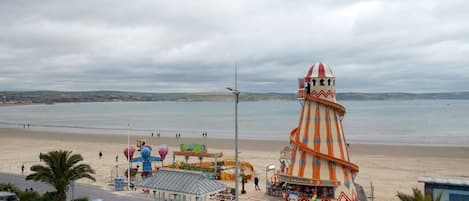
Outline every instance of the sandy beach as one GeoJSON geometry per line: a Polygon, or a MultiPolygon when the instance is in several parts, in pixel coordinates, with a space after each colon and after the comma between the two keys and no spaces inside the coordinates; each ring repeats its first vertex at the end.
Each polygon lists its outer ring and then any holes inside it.
{"type": "MultiPolygon", "coordinates": [[[[351,144],[351,157],[353,162],[359,165],[360,169],[356,182],[364,186],[365,190],[369,193],[370,184],[371,180],[375,188],[376,200],[398,200],[395,196],[397,191],[410,192],[412,187],[423,188],[423,185],[417,182],[418,178],[423,176],[448,178],[469,179],[469,147],[441,147],[351,144]]],[[[54,132],[34,131],[30,129],[20,129],[0,128],[0,171],[21,174],[20,165],[25,164],[27,171],[31,165],[38,163],[38,153],[59,149],[70,150],[83,156],[86,163],[90,164],[96,171],[97,182],[92,184],[102,187],[106,187],[106,182],[110,179],[111,171],[116,165],[126,163],[122,151],[127,143],[127,136],[104,134],[77,134],[54,132]],[[98,156],[99,151],[103,152],[104,157],[100,160],[98,156]],[[119,157],[119,161],[114,160],[117,154],[119,157]]],[[[264,184],[265,176],[265,166],[269,164],[278,164],[279,150],[287,144],[288,134],[285,134],[285,141],[251,140],[240,140],[240,159],[252,163],[261,182],[260,189],[265,190],[264,184]]],[[[179,143],[198,143],[205,144],[210,152],[223,152],[225,157],[232,158],[234,155],[233,140],[225,139],[218,139],[186,138],[176,139],[172,136],[163,134],[161,138],[149,134],[145,136],[131,136],[131,143],[135,145],[136,139],[148,139],[150,145],[157,147],[161,144],[168,144],[170,152],[165,163],[169,164],[172,159],[170,153],[179,149],[179,143]]],[[[242,200],[267,200],[262,192],[255,192],[253,182],[248,182],[247,187],[247,194],[242,196],[242,200]]],[[[82,183],[91,183],[83,179],[82,183]]],[[[181,157],[176,160],[185,160],[181,157]]],[[[195,163],[197,159],[193,159],[195,163]]]]}

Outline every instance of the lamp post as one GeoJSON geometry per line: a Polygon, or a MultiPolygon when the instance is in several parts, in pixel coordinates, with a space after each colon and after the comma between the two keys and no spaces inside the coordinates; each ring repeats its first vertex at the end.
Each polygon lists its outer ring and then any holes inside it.
{"type": "Polygon", "coordinates": [[[235,201],[238,201],[239,199],[239,186],[238,182],[239,178],[239,174],[238,155],[238,110],[239,96],[240,92],[235,88],[236,89],[229,88],[225,88],[228,90],[234,95],[235,95],[235,201]]]}
{"type": "Polygon", "coordinates": [[[270,192],[269,191],[268,192],[269,188],[271,193],[272,186],[271,188],[270,183],[268,179],[268,172],[273,171],[271,170],[275,170],[275,165],[273,164],[269,164],[271,165],[266,166],[266,171],[265,169],[266,173],[266,193],[270,192]]]}
{"type": "Polygon", "coordinates": [[[132,190],[130,188],[130,174],[131,176],[130,171],[131,166],[130,159],[130,153],[129,155],[130,149],[130,131],[131,133],[130,127],[130,123],[128,123],[128,129],[129,131],[127,137],[127,154],[128,158],[127,156],[128,163],[127,178],[128,179],[127,183],[127,187],[128,191],[132,190]]]}

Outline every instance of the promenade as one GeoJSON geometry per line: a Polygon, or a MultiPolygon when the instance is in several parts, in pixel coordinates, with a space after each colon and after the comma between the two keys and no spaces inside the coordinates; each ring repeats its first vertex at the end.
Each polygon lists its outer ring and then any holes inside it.
{"type": "MultiPolygon", "coordinates": [[[[128,200],[137,201],[146,201],[153,200],[151,195],[145,195],[139,192],[137,193],[132,193],[132,195],[126,195],[126,192],[113,192],[108,190],[102,189],[96,186],[84,184],[75,183],[74,198],[87,197],[90,201],[94,199],[102,199],[105,201],[130,201],[128,200]]],[[[0,182],[5,183],[9,182],[15,185],[19,188],[23,190],[27,188],[33,188],[33,190],[41,194],[48,192],[55,191],[50,185],[40,182],[28,181],[24,180],[25,176],[17,175],[10,174],[0,173],[0,182]]],[[[71,188],[67,194],[67,200],[71,200],[72,198],[71,188]]]]}

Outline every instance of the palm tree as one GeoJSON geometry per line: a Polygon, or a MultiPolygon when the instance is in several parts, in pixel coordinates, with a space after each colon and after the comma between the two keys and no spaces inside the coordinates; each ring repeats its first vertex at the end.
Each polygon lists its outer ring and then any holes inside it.
{"type": "Polygon", "coordinates": [[[441,191],[435,199],[432,198],[434,197],[430,194],[426,194],[424,195],[421,190],[417,189],[418,188],[413,188],[413,194],[411,195],[406,194],[401,192],[397,192],[397,197],[402,201],[440,201],[442,196],[441,191]]]}
{"type": "Polygon", "coordinates": [[[96,173],[88,164],[77,164],[82,161],[83,161],[83,157],[79,154],[72,154],[72,151],[66,151],[61,150],[57,151],[52,151],[45,154],[40,153],[40,158],[46,165],[35,165],[30,168],[34,173],[31,174],[26,177],[26,180],[42,181],[51,185],[56,189],[56,199],[59,201],[66,201],[66,192],[68,191],[70,183],[76,180],[83,178],[87,178],[93,181],[97,180],[91,175],[96,173]]]}

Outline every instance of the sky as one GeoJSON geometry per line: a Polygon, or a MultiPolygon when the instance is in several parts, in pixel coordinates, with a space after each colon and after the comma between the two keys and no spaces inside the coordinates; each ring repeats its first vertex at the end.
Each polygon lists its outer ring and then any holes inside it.
{"type": "Polygon", "coordinates": [[[152,92],[221,92],[234,85],[234,66],[237,65],[239,90],[249,92],[271,92],[294,93],[297,87],[297,78],[304,77],[309,67],[319,61],[332,65],[337,81],[337,92],[412,92],[416,93],[458,91],[469,91],[469,1],[462,0],[368,1],[339,0],[295,1],[260,0],[230,1],[219,0],[207,1],[158,1],[154,0],[122,1],[112,0],[46,1],[1,0],[0,8],[0,90],[62,90],[67,91],[112,90],[152,92]]]}

